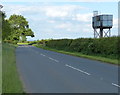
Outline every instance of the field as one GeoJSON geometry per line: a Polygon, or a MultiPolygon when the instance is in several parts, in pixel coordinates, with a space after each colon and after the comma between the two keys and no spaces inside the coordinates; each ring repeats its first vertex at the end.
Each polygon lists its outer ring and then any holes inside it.
{"type": "Polygon", "coordinates": [[[23,90],[22,84],[19,78],[18,72],[16,66],[16,61],[15,57],[16,59],[15,54],[15,46],[10,44],[5,44],[3,45],[2,58],[2,62],[3,66],[2,67],[3,70],[2,75],[3,73],[2,78],[3,82],[2,87],[2,93],[21,93],[25,92],[23,90]]]}

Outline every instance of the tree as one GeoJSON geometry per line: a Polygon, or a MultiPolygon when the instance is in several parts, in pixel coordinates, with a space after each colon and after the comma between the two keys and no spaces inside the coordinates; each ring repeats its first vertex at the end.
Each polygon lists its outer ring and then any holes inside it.
{"type": "Polygon", "coordinates": [[[3,18],[1,20],[2,24],[1,22],[2,26],[2,27],[0,25],[0,27],[1,28],[3,29],[1,29],[0,30],[1,30],[2,30],[2,34],[1,32],[2,36],[2,39],[3,41],[7,39],[8,39],[9,35],[11,34],[11,30],[10,23],[9,24],[8,20],[5,19],[6,16],[4,12],[0,11],[1,18],[3,18]]]}
{"type": "Polygon", "coordinates": [[[25,17],[24,19],[24,17],[20,15],[14,15],[16,14],[12,15],[11,15],[9,19],[9,23],[10,23],[12,30],[13,28],[12,33],[10,37],[12,40],[15,40],[24,41],[22,42],[26,41],[26,36],[29,36],[34,37],[34,33],[32,31],[29,27],[28,21],[27,21],[25,17]]]}

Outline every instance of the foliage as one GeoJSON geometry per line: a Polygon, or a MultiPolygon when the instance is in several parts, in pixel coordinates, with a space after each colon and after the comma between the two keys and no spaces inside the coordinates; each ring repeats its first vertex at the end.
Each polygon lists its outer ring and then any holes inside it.
{"type": "Polygon", "coordinates": [[[51,39],[43,39],[45,40],[41,39],[43,40],[32,41],[28,41],[26,42],[30,44],[29,45],[37,44],[46,45],[46,44],[49,40],[53,40],[51,39]]]}
{"type": "Polygon", "coordinates": [[[1,31],[2,32],[2,38],[4,40],[7,39],[10,34],[11,34],[11,28],[10,28],[10,24],[9,24],[8,20],[5,20],[5,17],[6,17],[5,13],[3,13],[2,11],[0,11],[0,16],[2,19],[1,19],[1,23],[0,23],[1,24],[0,27],[1,29],[0,30],[3,30],[1,31]],[[2,31],[3,31],[3,32],[2,31]]]}
{"type": "Polygon", "coordinates": [[[62,50],[74,52],[78,52],[89,55],[99,55],[105,57],[116,59],[117,59],[120,51],[119,52],[118,42],[118,38],[120,38],[120,37],[109,37],[107,38],[100,38],[96,39],[90,38],[82,38],[71,40],[73,39],[65,39],[53,40],[49,40],[46,44],[46,46],[52,48],[62,50]]]}
{"type": "Polygon", "coordinates": [[[15,14],[10,16],[10,18],[9,19],[5,19],[6,16],[5,13],[1,12],[2,14],[2,39],[4,42],[17,43],[19,41],[23,42],[26,41],[26,36],[29,36],[34,37],[34,33],[32,31],[29,27],[28,21],[23,16],[19,15],[15,15],[15,14]]]}
{"type": "Polygon", "coordinates": [[[52,40],[48,41],[46,45],[53,48],[59,49],[63,49],[68,50],[69,47],[72,41],[71,39],[60,39],[62,40],[59,39],[57,40],[52,40]]]}
{"type": "Polygon", "coordinates": [[[16,14],[12,15],[11,15],[9,19],[9,21],[10,25],[13,30],[13,31],[12,35],[11,33],[12,37],[11,36],[12,40],[21,40],[22,42],[26,41],[26,36],[29,36],[34,37],[34,35],[32,31],[29,27],[28,22],[26,19],[25,17],[24,19],[24,17],[20,15],[14,15],[16,14]]]}

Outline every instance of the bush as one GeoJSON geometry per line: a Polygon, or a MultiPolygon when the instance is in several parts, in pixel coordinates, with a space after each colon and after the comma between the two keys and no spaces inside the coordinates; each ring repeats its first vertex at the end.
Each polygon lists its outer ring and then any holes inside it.
{"type": "Polygon", "coordinates": [[[119,49],[118,38],[120,38],[120,37],[109,37],[107,38],[96,38],[98,39],[92,38],[85,38],[73,39],[75,40],[71,39],[62,39],[54,40],[50,40],[46,42],[46,46],[52,48],[62,50],[74,52],[80,52],[84,54],[93,55],[98,55],[106,57],[114,58],[118,58],[118,54],[120,54],[117,52],[120,52],[119,49]]]}

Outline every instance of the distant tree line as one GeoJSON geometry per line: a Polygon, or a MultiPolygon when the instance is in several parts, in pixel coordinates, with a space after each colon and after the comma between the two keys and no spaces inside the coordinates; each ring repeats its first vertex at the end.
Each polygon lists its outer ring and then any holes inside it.
{"type": "Polygon", "coordinates": [[[16,15],[14,14],[9,17],[9,19],[6,19],[6,16],[4,12],[0,11],[0,13],[2,16],[1,15],[2,19],[2,27],[1,26],[0,28],[2,28],[2,40],[4,42],[8,42],[13,43],[22,42],[26,41],[26,36],[29,36],[34,37],[34,33],[33,32],[29,27],[28,21],[25,19],[27,18],[25,18],[21,15],[16,15]]]}

